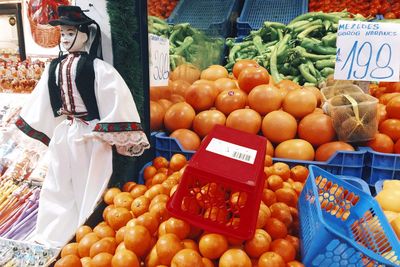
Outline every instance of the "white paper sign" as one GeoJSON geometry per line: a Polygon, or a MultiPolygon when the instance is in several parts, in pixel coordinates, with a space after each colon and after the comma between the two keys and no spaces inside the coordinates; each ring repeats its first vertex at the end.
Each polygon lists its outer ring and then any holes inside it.
{"type": "Polygon", "coordinates": [[[153,34],[149,34],[149,52],[150,58],[149,62],[150,72],[150,86],[168,86],[169,72],[169,40],[153,34]]]}
{"type": "Polygon", "coordinates": [[[337,41],[337,51],[334,78],[340,80],[388,81],[399,81],[400,59],[400,25],[393,23],[363,22],[357,21],[348,21],[342,20],[339,21],[337,41]]]}
{"type": "Polygon", "coordinates": [[[206,149],[208,151],[224,156],[244,162],[251,164],[254,164],[255,159],[257,154],[256,150],[241,146],[228,142],[215,138],[213,138],[208,145],[206,149]]]}

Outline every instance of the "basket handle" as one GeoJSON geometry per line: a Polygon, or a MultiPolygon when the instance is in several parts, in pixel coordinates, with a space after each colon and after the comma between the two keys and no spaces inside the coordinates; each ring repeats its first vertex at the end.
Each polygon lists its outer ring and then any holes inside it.
{"type": "Polygon", "coordinates": [[[343,96],[351,103],[355,116],[356,120],[359,121],[360,121],[359,111],[358,104],[354,98],[349,95],[345,94],[343,96]]]}

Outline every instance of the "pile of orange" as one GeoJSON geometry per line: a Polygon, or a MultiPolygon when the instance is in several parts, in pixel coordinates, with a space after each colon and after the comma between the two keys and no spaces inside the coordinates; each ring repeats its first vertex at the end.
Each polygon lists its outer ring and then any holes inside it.
{"type": "Polygon", "coordinates": [[[150,95],[151,99],[150,104],[151,130],[156,131],[164,129],[173,137],[177,139],[185,150],[197,150],[203,138],[218,124],[254,134],[262,134],[268,139],[269,153],[273,157],[306,160],[326,161],[338,150],[355,150],[352,146],[343,142],[338,142],[331,117],[324,114],[321,108],[321,93],[317,87],[303,87],[290,80],[283,80],[275,84],[267,70],[260,66],[253,60],[239,60],[234,65],[232,75],[223,66],[213,65],[202,71],[193,66],[182,64],[171,74],[169,86],[161,88],[152,88],[150,95]]]}
{"type": "Polygon", "coordinates": [[[299,222],[297,206],[297,200],[308,175],[308,168],[297,166],[291,169],[284,163],[273,163],[270,156],[266,156],[264,170],[266,177],[261,204],[259,208],[257,228],[253,238],[246,240],[239,240],[216,233],[207,232],[193,226],[184,221],[170,216],[166,208],[166,203],[176,190],[187,162],[183,155],[175,154],[169,162],[164,158],[158,157],[153,160],[153,164],[145,168],[144,173],[145,185],[128,182],[121,188],[109,188],[104,195],[104,202],[108,204],[103,213],[103,220],[93,228],[86,225],[81,226],[76,233],[75,242],[67,244],[62,250],[60,259],[56,262],[55,267],[69,266],[98,267],[135,267],[139,266],[158,267],[167,266],[182,267],[186,266],[207,267],[215,266],[224,267],[240,266],[247,267],[257,266],[262,267],[297,267],[304,266],[299,260],[299,222]]]}
{"type": "Polygon", "coordinates": [[[384,153],[395,153],[400,154],[400,82],[382,82],[378,85],[370,85],[370,93],[379,99],[378,109],[379,129],[379,133],[375,135],[375,139],[367,143],[367,145],[376,151],[384,153]]]}

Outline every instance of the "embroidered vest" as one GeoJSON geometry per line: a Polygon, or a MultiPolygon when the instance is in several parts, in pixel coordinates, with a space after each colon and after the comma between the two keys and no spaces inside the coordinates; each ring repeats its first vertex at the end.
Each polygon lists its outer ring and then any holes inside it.
{"type": "MultiPolygon", "coordinates": [[[[79,60],[77,65],[76,76],[75,80],[76,86],[85,105],[88,112],[88,117],[91,119],[100,119],[97,103],[95,95],[94,85],[95,77],[93,62],[94,59],[87,54],[82,54],[79,60]]],[[[61,89],[56,81],[56,71],[57,67],[67,55],[64,55],[55,59],[50,63],[49,70],[49,76],[48,83],[51,106],[52,106],[54,116],[57,117],[61,115],[57,112],[62,108],[61,89]]]]}

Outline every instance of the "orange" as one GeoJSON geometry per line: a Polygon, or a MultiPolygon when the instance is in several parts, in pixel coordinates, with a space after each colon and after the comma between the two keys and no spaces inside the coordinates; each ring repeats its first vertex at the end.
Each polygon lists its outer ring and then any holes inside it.
{"type": "Polygon", "coordinates": [[[136,225],[141,225],[147,228],[150,233],[150,234],[154,234],[157,230],[159,226],[159,222],[157,217],[153,214],[149,212],[146,212],[138,217],[136,220],[136,225]]]}
{"type": "Polygon", "coordinates": [[[152,165],[157,169],[159,169],[163,167],[168,169],[169,163],[167,159],[161,156],[157,156],[159,157],[154,158],[152,162],[152,165]]]}
{"type": "Polygon", "coordinates": [[[114,188],[111,188],[107,189],[103,197],[105,203],[109,205],[112,204],[113,204],[114,197],[118,194],[122,192],[121,191],[119,188],[112,187],[114,188]]]}
{"type": "Polygon", "coordinates": [[[272,175],[268,177],[266,181],[268,185],[269,186],[267,187],[273,191],[275,191],[283,187],[283,180],[280,176],[276,175],[272,175]]]}
{"type": "Polygon", "coordinates": [[[308,168],[305,167],[301,165],[294,166],[296,167],[291,168],[290,173],[290,178],[294,180],[294,181],[298,181],[304,183],[306,180],[308,176],[309,172],[308,168]]]}
{"type": "Polygon", "coordinates": [[[115,236],[115,232],[109,225],[105,224],[101,225],[99,223],[93,230],[93,232],[97,234],[97,236],[101,238],[108,237],[113,237],[115,236]]]}
{"type": "Polygon", "coordinates": [[[144,197],[145,196],[150,199],[152,199],[157,195],[161,194],[165,194],[165,189],[161,184],[157,184],[153,186],[144,193],[144,197]]]}
{"type": "Polygon", "coordinates": [[[273,164],[273,174],[280,176],[285,182],[289,177],[290,179],[290,170],[289,166],[285,163],[279,162],[273,164]]]}
{"type": "Polygon", "coordinates": [[[166,233],[172,233],[176,235],[182,240],[186,238],[190,232],[190,225],[186,222],[182,220],[171,217],[171,218],[166,221],[165,227],[166,233]]]}
{"type": "Polygon", "coordinates": [[[287,267],[305,267],[301,262],[294,260],[296,261],[292,261],[287,263],[287,267]]]}
{"type": "Polygon", "coordinates": [[[126,250],[125,243],[122,241],[117,247],[115,253],[117,253],[122,250],[126,250]]]}
{"type": "Polygon", "coordinates": [[[167,204],[164,202],[160,202],[155,204],[154,204],[150,210],[150,213],[154,215],[158,221],[162,222],[165,221],[170,218],[170,215],[166,207],[167,204]]]}
{"type": "Polygon", "coordinates": [[[290,242],[293,246],[295,249],[297,255],[300,251],[300,242],[299,238],[291,235],[287,235],[285,239],[286,240],[290,242]]]}
{"type": "Polygon", "coordinates": [[[135,186],[130,192],[131,195],[134,199],[142,195],[147,191],[147,187],[144,185],[139,184],[135,186]]]}
{"type": "Polygon", "coordinates": [[[158,237],[160,237],[165,234],[166,234],[166,229],[165,227],[167,222],[166,221],[162,222],[159,226],[158,231],[158,237]]]}
{"type": "Polygon", "coordinates": [[[102,252],[104,253],[100,253],[93,257],[91,262],[91,266],[96,267],[111,267],[111,263],[112,261],[113,255],[108,253],[102,252]]]}
{"type": "Polygon", "coordinates": [[[146,257],[145,262],[145,266],[148,267],[155,267],[159,265],[161,265],[160,264],[157,253],[156,249],[156,245],[155,247],[154,245],[150,252],[146,257]]]}
{"type": "Polygon", "coordinates": [[[115,207],[108,212],[107,217],[107,221],[112,228],[116,231],[122,227],[125,226],[128,221],[132,219],[132,216],[129,210],[125,208],[119,207],[115,207]]]}
{"type": "Polygon", "coordinates": [[[203,263],[203,267],[212,267],[216,266],[214,264],[210,259],[203,257],[202,260],[203,263]]]}
{"type": "Polygon", "coordinates": [[[80,259],[82,266],[83,267],[91,267],[91,263],[92,259],[89,257],[85,257],[80,259]]]}
{"type": "Polygon", "coordinates": [[[297,194],[293,189],[289,188],[282,188],[275,191],[276,199],[277,197],[277,202],[282,202],[286,204],[291,207],[297,207],[298,198],[297,194]]]}
{"type": "Polygon", "coordinates": [[[133,213],[135,217],[137,217],[143,214],[148,211],[150,203],[150,201],[147,197],[143,196],[138,196],[140,197],[135,198],[132,203],[130,208],[133,213]]]}
{"type": "Polygon", "coordinates": [[[131,181],[126,182],[123,186],[122,189],[123,192],[130,192],[137,184],[138,183],[131,181]]]}
{"type": "MultiPolygon", "coordinates": [[[[152,181],[152,185],[160,184],[166,180],[168,178],[167,173],[161,172],[161,173],[159,172],[153,176],[152,181]]],[[[169,171],[167,170],[166,170],[167,172],[169,171]]]]}
{"type": "Polygon", "coordinates": [[[227,218],[228,213],[225,207],[217,208],[219,207],[214,206],[213,207],[207,208],[205,212],[204,213],[203,217],[207,219],[215,222],[216,221],[220,223],[225,223],[228,221],[227,218]]]}
{"type": "Polygon", "coordinates": [[[246,253],[243,250],[234,248],[235,249],[230,249],[225,252],[221,257],[219,261],[219,267],[252,267],[252,264],[250,259],[246,253]]]}
{"type": "Polygon", "coordinates": [[[70,243],[66,245],[65,245],[61,251],[61,258],[62,258],[68,255],[74,255],[79,256],[78,247],[78,243],[70,243]]]}
{"type": "Polygon", "coordinates": [[[258,267],[286,267],[283,258],[278,254],[274,252],[267,252],[263,254],[262,254],[258,262],[258,267]]]}
{"type": "Polygon", "coordinates": [[[289,206],[284,203],[280,202],[276,202],[278,203],[275,203],[270,206],[271,216],[272,217],[277,219],[284,223],[287,226],[285,227],[289,227],[292,224],[293,220],[292,216],[291,215],[289,206]]]}
{"type": "Polygon", "coordinates": [[[162,194],[155,196],[151,201],[149,207],[149,209],[151,209],[153,205],[157,204],[158,203],[167,203],[170,197],[166,194],[162,194]]]}
{"type": "Polygon", "coordinates": [[[264,228],[272,238],[273,240],[281,238],[285,238],[287,234],[287,229],[284,223],[275,218],[268,218],[266,224],[264,228]]]}
{"type": "Polygon", "coordinates": [[[137,225],[131,228],[127,228],[125,231],[124,241],[125,247],[133,252],[139,257],[141,257],[145,255],[150,250],[151,246],[151,235],[149,231],[144,226],[140,225],[137,225]]]}
{"type": "Polygon", "coordinates": [[[197,243],[191,239],[183,239],[185,240],[181,240],[183,241],[181,242],[184,248],[192,249],[199,252],[199,247],[197,243]]]}
{"type": "Polygon", "coordinates": [[[289,262],[295,260],[296,252],[296,251],[293,245],[288,241],[284,239],[277,239],[271,242],[271,251],[276,253],[280,255],[283,259],[285,262],[289,262]]]}
{"type": "Polygon", "coordinates": [[[88,233],[90,234],[86,234],[80,241],[78,245],[78,250],[80,258],[81,257],[86,257],[90,255],[90,249],[93,244],[100,240],[100,238],[94,233],[88,233]]]}
{"type": "Polygon", "coordinates": [[[113,255],[115,252],[117,245],[115,239],[107,238],[103,238],[92,245],[90,249],[90,254],[88,255],[92,258],[96,255],[100,253],[105,252],[113,255]]]}
{"type": "Polygon", "coordinates": [[[123,242],[126,228],[128,227],[126,226],[124,226],[120,228],[116,233],[115,237],[117,244],[121,244],[119,243],[123,242]]]}
{"type": "Polygon", "coordinates": [[[60,259],[55,263],[54,267],[81,267],[82,265],[80,260],[78,256],[74,255],[68,255],[60,259]]]}
{"type": "Polygon", "coordinates": [[[265,205],[269,206],[276,202],[276,197],[275,193],[271,190],[266,188],[263,189],[262,200],[265,205]]]}
{"type": "Polygon", "coordinates": [[[114,208],[116,207],[112,204],[110,205],[108,205],[103,211],[102,216],[104,220],[104,221],[108,223],[107,220],[107,218],[108,212],[114,208]]]}
{"type": "Polygon", "coordinates": [[[175,154],[170,158],[169,168],[174,171],[178,171],[184,166],[187,164],[187,160],[185,156],[181,154],[175,154]]]}
{"type": "Polygon", "coordinates": [[[201,255],[196,251],[191,249],[183,249],[178,252],[172,259],[171,263],[171,267],[192,267],[196,266],[201,267],[203,266],[202,259],[201,255]]]}
{"type": "Polygon", "coordinates": [[[75,237],[76,241],[77,242],[79,243],[82,238],[87,234],[92,232],[92,228],[86,225],[83,225],[81,226],[77,229],[75,237]]]}
{"type": "Polygon", "coordinates": [[[244,249],[247,254],[251,257],[255,258],[259,258],[261,255],[269,250],[272,239],[271,237],[265,230],[261,229],[256,229],[256,231],[252,239],[247,240],[245,243],[244,249]]]}
{"type": "Polygon", "coordinates": [[[210,234],[206,234],[201,237],[199,243],[199,249],[201,254],[205,257],[211,259],[216,259],[220,257],[228,248],[228,243],[227,239],[223,236],[219,234],[216,234],[212,233],[210,234]]]}
{"type": "Polygon", "coordinates": [[[158,257],[160,263],[167,265],[170,265],[171,263],[172,258],[176,255],[176,253],[184,248],[184,247],[179,238],[174,234],[169,234],[169,233],[164,235],[159,238],[156,244],[156,249],[158,257]]]}
{"type": "Polygon", "coordinates": [[[115,254],[112,259],[112,267],[138,267],[140,266],[140,262],[137,256],[132,251],[126,250],[122,250],[115,254]]]}
{"type": "Polygon", "coordinates": [[[157,173],[157,169],[154,166],[150,165],[151,166],[147,166],[144,170],[143,175],[144,180],[146,181],[152,178],[153,178],[153,176],[157,173]]]}
{"type": "Polygon", "coordinates": [[[387,114],[389,118],[398,119],[400,119],[400,96],[397,96],[393,98],[387,103],[386,108],[387,114]]]}

